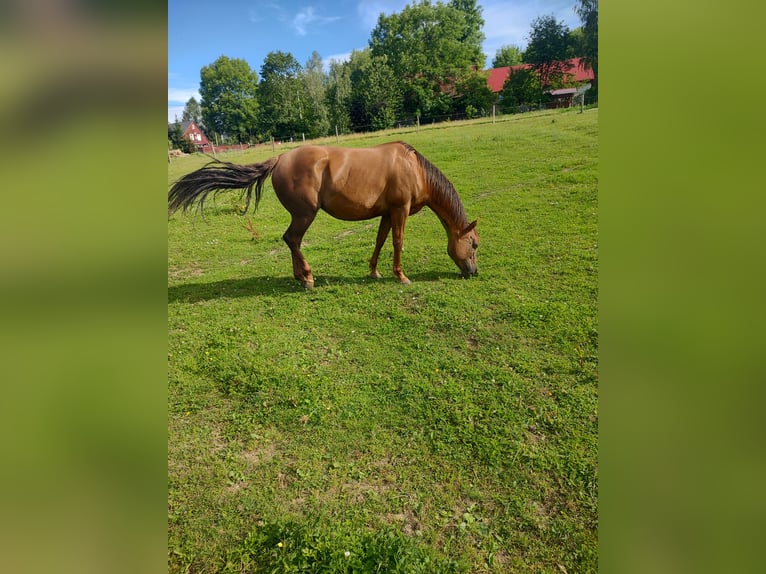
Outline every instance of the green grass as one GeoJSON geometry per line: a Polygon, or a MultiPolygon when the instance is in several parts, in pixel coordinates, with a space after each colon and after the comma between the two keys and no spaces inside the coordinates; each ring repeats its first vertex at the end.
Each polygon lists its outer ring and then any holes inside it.
{"type": "MultiPolygon", "coordinates": [[[[597,161],[598,110],[514,116],[495,123],[471,122],[349,139],[341,145],[367,146],[400,138],[412,144],[447,175],[459,191],[471,219],[480,217],[479,277],[463,280],[446,252],[446,234],[430,209],[409,218],[402,267],[414,284],[402,287],[390,272],[391,240],[381,253],[381,281],[366,277],[378,221],[342,222],[320,213],[306,236],[304,252],[316,275],[316,289],[307,292],[293,279],[289,251],[280,238],[290,220],[267,184],[259,211],[242,218],[236,191],[209,202],[204,216],[175,214],[168,223],[169,439],[169,571],[174,572],[562,572],[597,571],[597,161]],[[251,217],[257,237],[243,227],[251,217]]],[[[202,165],[207,158],[191,156],[172,160],[168,182],[202,165]]],[[[247,164],[273,156],[269,147],[226,157],[247,164]]]]}

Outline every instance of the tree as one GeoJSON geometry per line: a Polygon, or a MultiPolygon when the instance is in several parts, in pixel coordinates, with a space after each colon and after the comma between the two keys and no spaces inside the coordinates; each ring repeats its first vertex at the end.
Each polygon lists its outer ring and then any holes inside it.
{"type": "Polygon", "coordinates": [[[198,125],[201,129],[204,125],[202,119],[202,111],[200,105],[194,97],[191,97],[185,105],[182,115],[182,121],[191,121],[198,125]]]}
{"type": "Polygon", "coordinates": [[[351,80],[351,68],[348,62],[331,61],[330,66],[326,96],[328,109],[329,119],[331,127],[336,127],[339,133],[348,133],[351,128],[351,120],[349,112],[351,101],[351,93],[352,89],[351,80]]]}
{"type": "Polygon", "coordinates": [[[330,126],[326,101],[327,79],[323,71],[322,59],[315,50],[310,58],[306,63],[301,78],[304,85],[304,92],[307,97],[304,105],[305,131],[307,137],[314,138],[328,135],[330,126]]]}
{"type": "Polygon", "coordinates": [[[570,30],[567,41],[568,45],[567,58],[582,58],[585,51],[583,27],[577,27],[577,28],[570,30]]]}
{"type": "Polygon", "coordinates": [[[173,123],[168,125],[168,139],[174,149],[179,149],[185,153],[193,153],[197,151],[195,145],[187,138],[183,137],[183,130],[180,122],[176,117],[176,121],[173,123]]]}
{"type": "Polygon", "coordinates": [[[537,17],[532,23],[527,49],[524,54],[524,60],[533,66],[539,77],[542,90],[550,87],[567,73],[571,66],[568,62],[569,28],[562,22],[557,22],[554,15],[537,17]]]}
{"type": "Polygon", "coordinates": [[[497,95],[488,87],[486,74],[481,72],[472,71],[461,76],[456,83],[456,89],[458,96],[456,102],[456,112],[465,113],[469,118],[476,115],[483,116],[489,114],[497,99],[497,95]]]}
{"type": "Polygon", "coordinates": [[[202,120],[207,129],[220,134],[226,134],[241,142],[249,140],[255,129],[258,113],[257,91],[258,87],[258,76],[243,59],[231,59],[223,55],[213,63],[201,69],[201,80],[200,87],[202,120]]]}
{"type": "Polygon", "coordinates": [[[511,71],[511,73],[505,82],[499,95],[500,99],[499,106],[502,111],[506,113],[515,113],[526,110],[534,106],[538,103],[541,91],[541,86],[538,74],[533,68],[527,67],[522,67],[511,71]]]}
{"type": "Polygon", "coordinates": [[[367,129],[378,130],[393,127],[400,110],[401,92],[395,73],[388,64],[386,56],[373,56],[369,49],[352,52],[350,64],[351,74],[350,118],[354,129],[361,130],[367,129]]]}
{"type": "Polygon", "coordinates": [[[277,137],[282,138],[293,137],[305,130],[303,111],[308,102],[303,92],[304,86],[300,78],[302,70],[300,65],[292,54],[278,51],[271,52],[267,55],[261,68],[261,82],[259,86],[259,94],[260,110],[259,127],[264,137],[277,137]]]}
{"type": "Polygon", "coordinates": [[[175,118],[175,122],[168,124],[168,139],[172,148],[180,148],[183,137],[183,131],[177,116],[176,114],[175,118]]]}
{"type": "Polygon", "coordinates": [[[495,68],[510,66],[511,67],[523,63],[523,52],[517,45],[503,45],[497,51],[492,63],[492,67],[495,68]]]}
{"type": "Polygon", "coordinates": [[[463,30],[458,40],[468,49],[470,60],[470,66],[477,70],[484,69],[485,58],[482,45],[485,38],[483,31],[484,20],[482,15],[483,9],[478,4],[477,0],[450,0],[448,6],[458,11],[463,16],[463,30]]]}
{"type": "Polygon", "coordinates": [[[403,107],[406,113],[427,116],[433,116],[448,113],[452,105],[452,99],[446,92],[445,87],[453,84],[459,74],[471,69],[483,68],[484,60],[481,44],[483,40],[481,10],[475,0],[452,0],[449,5],[441,3],[431,4],[429,0],[422,0],[405,7],[401,13],[380,16],[369,42],[372,58],[386,58],[387,65],[402,82],[403,107]]]}
{"type": "Polygon", "coordinates": [[[587,94],[590,99],[597,100],[598,60],[598,0],[579,0],[574,9],[583,23],[582,54],[585,65],[593,70],[594,78],[591,89],[587,94]]]}

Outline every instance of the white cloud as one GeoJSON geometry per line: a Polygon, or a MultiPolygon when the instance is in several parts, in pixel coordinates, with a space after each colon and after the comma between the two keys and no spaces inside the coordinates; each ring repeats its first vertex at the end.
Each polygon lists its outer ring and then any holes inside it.
{"type": "Polygon", "coordinates": [[[381,13],[389,15],[396,12],[401,12],[405,6],[411,3],[410,0],[360,0],[357,6],[357,13],[364,28],[371,31],[377,24],[378,18],[381,13]]]}
{"type": "Polygon", "coordinates": [[[487,66],[490,66],[496,52],[501,46],[510,44],[519,46],[522,50],[526,48],[532,21],[538,17],[553,14],[557,21],[563,21],[571,29],[580,26],[579,18],[573,10],[575,2],[571,0],[518,0],[512,3],[505,1],[490,0],[482,2],[483,10],[485,41],[483,45],[484,51],[488,58],[487,66]]]}
{"type": "Polygon", "coordinates": [[[190,98],[194,97],[199,102],[201,98],[197,88],[178,88],[168,87],[168,102],[179,103],[185,104],[190,98]]]}
{"type": "Polygon", "coordinates": [[[176,118],[180,121],[183,114],[184,106],[172,106],[168,105],[168,122],[171,123],[175,122],[176,118]]]}
{"type": "Polygon", "coordinates": [[[525,37],[528,32],[530,17],[524,10],[524,6],[513,5],[502,3],[489,5],[484,8],[483,15],[485,21],[484,30],[487,41],[503,38],[508,43],[513,43],[519,45],[526,45],[525,37]]]}
{"type": "Polygon", "coordinates": [[[292,27],[294,28],[298,35],[305,36],[308,32],[307,28],[311,24],[315,24],[322,25],[339,20],[341,17],[327,17],[316,14],[313,7],[309,6],[301,9],[293,18],[291,22],[292,27]]]}
{"type": "Polygon", "coordinates": [[[347,53],[335,54],[323,58],[323,69],[324,73],[329,73],[330,69],[330,64],[333,60],[340,63],[349,61],[351,56],[351,52],[345,52],[347,53]]]}
{"type": "Polygon", "coordinates": [[[344,62],[349,61],[351,56],[351,52],[346,52],[346,53],[330,55],[323,59],[329,64],[331,61],[344,62]]]}
{"type": "Polygon", "coordinates": [[[259,4],[255,7],[248,10],[248,20],[252,23],[259,23],[264,21],[268,21],[275,18],[280,21],[284,21],[286,16],[283,8],[277,3],[268,3],[259,4]]]}
{"type": "Polygon", "coordinates": [[[168,122],[174,122],[176,117],[180,120],[182,116],[185,105],[192,96],[200,103],[201,97],[196,88],[182,88],[168,87],[168,122]]]}

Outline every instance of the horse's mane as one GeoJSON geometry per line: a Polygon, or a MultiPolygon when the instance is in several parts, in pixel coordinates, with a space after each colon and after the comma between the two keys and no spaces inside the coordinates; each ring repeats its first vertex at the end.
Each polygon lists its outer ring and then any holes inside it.
{"type": "Polygon", "coordinates": [[[449,180],[440,170],[408,143],[404,142],[399,142],[406,150],[414,153],[423,172],[426,180],[426,183],[430,190],[431,202],[449,211],[454,217],[457,223],[463,226],[467,225],[468,221],[464,206],[452,183],[449,180]]]}

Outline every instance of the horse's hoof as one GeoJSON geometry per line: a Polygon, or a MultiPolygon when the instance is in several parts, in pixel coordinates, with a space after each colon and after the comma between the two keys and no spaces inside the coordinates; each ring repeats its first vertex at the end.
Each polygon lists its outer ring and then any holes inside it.
{"type": "Polygon", "coordinates": [[[314,287],[314,282],[312,281],[307,281],[303,282],[304,289],[313,289],[314,287]]]}
{"type": "Polygon", "coordinates": [[[400,284],[407,285],[412,283],[407,277],[400,279],[400,284]]]}
{"type": "Polygon", "coordinates": [[[382,278],[382,276],[380,272],[376,270],[370,273],[370,277],[374,279],[378,279],[382,278]]]}

